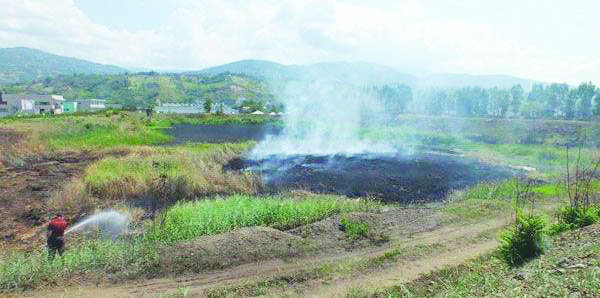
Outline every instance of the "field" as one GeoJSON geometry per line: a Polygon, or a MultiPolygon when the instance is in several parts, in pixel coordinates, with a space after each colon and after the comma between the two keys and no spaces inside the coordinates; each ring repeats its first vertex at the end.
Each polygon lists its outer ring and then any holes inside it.
{"type": "Polygon", "coordinates": [[[295,296],[374,297],[443,296],[564,296],[574,294],[593,297],[600,295],[597,238],[600,195],[599,173],[581,172],[600,158],[598,139],[600,124],[594,122],[488,119],[472,119],[400,115],[391,125],[361,127],[356,133],[368,141],[386,140],[397,151],[393,154],[271,157],[255,161],[248,155],[265,136],[283,133],[284,125],[280,118],[267,116],[195,116],[143,115],[135,112],[109,111],[103,113],[0,119],[0,217],[0,294],[39,296],[89,297],[156,296],[182,297],[295,296]],[[62,212],[74,223],[108,208],[128,214],[131,220],[127,232],[115,238],[102,237],[99,231],[68,234],[66,255],[49,260],[45,251],[44,224],[55,212],[62,212]],[[517,207],[545,216],[548,222],[545,240],[550,244],[545,253],[518,267],[508,265],[500,255],[498,235],[514,226],[517,207]],[[569,204],[573,186],[585,188],[591,211],[585,225],[566,225],[557,214],[559,208],[569,204]],[[565,184],[566,175],[578,183],[565,184]]]}

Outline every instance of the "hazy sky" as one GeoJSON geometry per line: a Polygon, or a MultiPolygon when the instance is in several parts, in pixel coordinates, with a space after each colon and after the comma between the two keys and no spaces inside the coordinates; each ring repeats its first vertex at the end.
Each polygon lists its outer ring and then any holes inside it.
{"type": "Polygon", "coordinates": [[[579,1],[523,0],[487,1],[477,0],[380,1],[240,0],[185,0],[177,1],[139,0],[0,0],[0,47],[24,46],[103,63],[159,69],[198,69],[242,59],[265,59],[287,64],[301,64],[338,60],[376,62],[406,72],[451,72],[481,74],[506,74],[546,81],[565,81],[571,83],[586,81],[600,82],[600,0],[579,1]]]}

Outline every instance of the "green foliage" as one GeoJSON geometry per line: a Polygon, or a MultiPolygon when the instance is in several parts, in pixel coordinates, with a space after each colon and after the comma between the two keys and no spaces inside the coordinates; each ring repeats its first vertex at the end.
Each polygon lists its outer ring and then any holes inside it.
{"type": "Polygon", "coordinates": [[[557,210],[558,220],[558,225],[562,227],[567,227],[571,229],[578,228],[590,225],[600,221],[600,207],[592,206],[587,208],[566,206],[557,210]]]}
{"type": "Polygon", "coordinates": [[[0,292],[9,290],[33,288],[55,283],[62,280],[67,280],[75,276],[88,275],[100,275],[113,274],[115,278],[120,279],[134,278],[157,271],[159,263],[158,246],[152,243],[143,242],[140,238],[127,241],[115,242],[108,240],[85,241],[67,249],[63,257],[56,256],[52,262],[45,251],[38,251],[30,253],[15,252],[0,260],[0,292]]]}
{"type": "Polygon", "coordinates": [[[172,138],[162,131],[145,127],[141,125],[133,126],[109,124],[96,124],[92,122],[88,122],[81,125],[66,127],[45,136],[51,150],[76,149],[98,149],[114,147],[120,145],[150,145],[168,143],[172,138]]]}
{"type": "Polygon", "coordinates": [[[341,228],[345,233],[346,237],[351,240],[356,240],[360,239],[367,238],[369,234],[369,224],[363,221],[354,219],[349,219],[344,217],[340,219],[341,228]]]}
{"type": "Polygon", "coordinates": [[[210,114],[212,110],[212,106],[213,104],[211,99],[210,98],[205,101],[203,106],[205,113],[210,114]]]}
{"type": "Polygon", "coordinates": [[[544,234],[547,222],[546,218],[542,215],[528,214],[517,208],[515,223],[513,227],[500,233],[500,240],[501,244],[499,250],[501,256],[509,265],[518,265],[522,264],[528,260],[541,254],[546,250],[546,243],[544,238],[544,234]]]}
{"type": "Polygon", "coordinates": [[[23,93],[56,94],[62,95],[67,99],[104,98],[110,103],[120,103],[130,107],[146,107],[153,106],[157,101],[164,102],[189,103],[209,100],[214,104],[222,104],[235,107],[239,98],[245,98],[259,102],[273,104],[277,103],[269,85],[263,81],[250,76],[239,74],[220,74],[216,75],[198,74],[172,74],[138,73],[136,74],[115,74],[111,75],[91,74],[58,75],[47,78],[43,81],[36,80],[8,85],[3,87],[3,93],[23,93]]]}
{"type": "Polygon", "coordinates": [[[259,226],[266,226],[284,230],[317,221],[336,214],[358,211],[377,211],[381,206],[377,203],[364,200],[356,201],[341,197],[323,195],[307,197],[302,199],[279,197],[253,197],[245,195],[236,195],[222,199],[208,199],[185,203],[179,202],[168,210],[155,221],[148,234],[149,239],[163,241],[169,243],[193,239],[200,236],[217,234],[233,230],[240,227],[259,226]]]}

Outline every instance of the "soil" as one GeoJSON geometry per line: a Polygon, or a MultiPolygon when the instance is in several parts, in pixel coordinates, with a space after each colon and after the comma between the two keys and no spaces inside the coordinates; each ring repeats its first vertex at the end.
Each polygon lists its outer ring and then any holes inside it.
{"type": "Polygon", "coordinates": [[[308,155],[302,156],[272,156],[263,160],[235,160],[224,167],[231,170],[244,170],[256,172],[262,175],[267,192],[274,193],[297,189],[307,190],[318,193],[342,194],[351,197],[374,197],[389,202],[413,203],[418,202],[443,200],[451,190],[460,189],[485,181],[493,181],[505,179],[520,173],[513,169],[489,165],[472,159],[456,155],[428,153],[416,153],[412,155],[402,155],[398,154],[376,155],[363,154],[350,156],[343,155],[323,156],[308,155]]]}
{"type": "Polygon", "coordinates": [[[0,210],[0,238],[0,249],[8,247],[29,250],[38,247],[44,243],[43,224],[53,215],[46,205],[47,201],[53,193],[60,190],[64,184],[68,182],[70,178],[81,174],[85,168],[94,158],[82,153],[66,153],[56,157],[41,157],[25,159],[22,166],[0,169],[0,210]]]}
{"type": "Polygon", "coordinates": [[[161,265],[163,272],[178,273],[197,273],[226,268],[273,258],[288,258],[301,256],[310,250],[314,250],[314,246],[298,237],[285,232],[265,227],[251,227],[213,236],[205,236],[191,242],[180,243],[163,249],[161,253],[161,265]]]}
{"type": "Polygon", "coordinates": [[[232,124],[230,125],[175,125],[171,128],[167,129],[167,133],[174,137],[172,144],[181,144],[190,142],[199,143],[221,143],[247,141],[251,140],[260,141],[268,135],[277,135],[282,131],[282,127],[270,124],[262,125],[242,125],[232,124]]]}
{"type": "MultiPolygon", "coordinates": [[[[508,222],[509,218],[494,218],[482,222],[459,226],[439,226],[437,212],[425,209],[393,209],[374,215],[357,214],[351,215],[375,223],[388,224],[391,231],[397,231],[385,245],[373,245],[360,249],[341,251],[322,248],[318,255],[300,256],[290,258],[273,256],[267,259],[252,257],[246,260],[251,262],[220,270],[207,271],[200,274],[158,278],[115,284],[100,283],[95,286],[87,285],[21,293],[25,296],[46,297],[154,297],[169,295],[181,295],[184,289],[188,297],[205,297],[209,291],[226,287],[235,288],[270,280],[279,280],[288,282],[287,287],[278,287],[267,289],[266,296],[281,297],[311,296],[318,297],[344,297],[349,288],[356,286],[371,286],[386,285],[413,280],[422,274],[446,265],[456,265],[468,259],[491,250],[497,245],[496,241],[483,237],[476,237],[484,232],[494,234],[508,222]],[[326,263],[342,266],[348,262],[379,257],[385,255],[386,251],[395,247],[401,247],[408,252],[407,257],[401,257],[396,263],[349,275],[322,279],[317,276],[313,278],[306,278],[306,273],[326,263]],[[444,242],[444,249],[420,256],[412,253],[421,250],[424,246],[444,242]],[[395,221],[406,225],[394,225],[395,221]]],[[[262,228],[260,229],[245,229],[236,236],[228,235],[209,239],[213,244],[196,244],[182,247],[182,250],[193,249],[189,253],[197,250],[192,247],[213,247],[228,250],[225,239],[234,238],[234,243],[244,244],[242,233],[263,234],[263,236],[249,236],[253,239],[271,240],[282,243],[298,241],[301,228],[288,233],[262,228]]],[[[322,227],[325,234],[332,233],[339,228],[329,223],[334,222],[331,218],[311,225],[322,227]]],[[[246,248],[238,248],[224,254],[246,252],[246,248]]],[[[245,296],[241,293],[231,293],[228,297],[245,296]]],[[[318,231],[306,237],[317,237],[318,231]]],[[[275,246],[268,244],[267,249],[275,246]]]]}

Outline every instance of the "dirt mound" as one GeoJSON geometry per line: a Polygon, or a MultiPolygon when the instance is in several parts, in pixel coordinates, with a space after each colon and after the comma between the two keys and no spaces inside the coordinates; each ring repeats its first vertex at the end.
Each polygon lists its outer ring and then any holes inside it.
{"type": "Polygon", "coordinates": [[[263,160],[246,160],[245,164],[238,161],[235,165],[230,165],[229,169],[243,169],[259,173],[263,177],[267,192],[278,192],[295,189],[304,189],[314,192],[340,194],[352,197],[372,196],[387,201],[407,203],[443,200],[449,191],[464,188],[485,181],[501,180],[518,174],[515,170],[493,166],[460,156],[444,154],[417,153],[409,156],[398,154],[381,154],[377,155],[363,154],[348,156],[344,155],[324,156],[307,155],[297,156],[272,156],[263,160]]]}
{"type": "Polygon", "coordinates": [[[309,251],[314,249],[310,242],[294,235],[266,227],[251,227],[213,236],[205,236],[191,242],[180,243],[163,249],[161,255],[161,266],[165,272],[179,273],[192,272],[196,273],[225,268],[257,261],[276,258],[286,258],[300,256],[309,251]]]}
{"type": "MultiPolygon", "coordinates": [[[[379,235],[385,235],[393,238],[404,237],[412,234],[431,230],[438,226],[439,222],[439,216],[436,216],[434,210],[423,208],[392,208],[380,213],[365,213],[357,212],[344,215],[346,219],[368,223],[370,232],[379,235]]],[[[323,220],[287,231],[289,233],[318,243],[320,250],[352,250],[369,246],[382,244],[382,241],[371,241],[374,239],[364,239],[364,241],[348,241],[345,236],[345,232],[340,228],[340,216],[334,216],[323,220]]]]}

